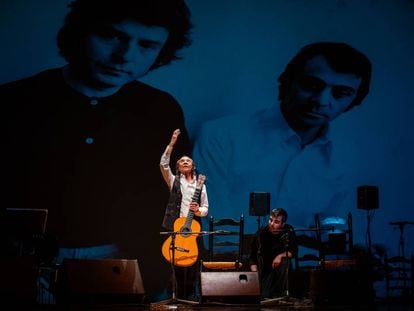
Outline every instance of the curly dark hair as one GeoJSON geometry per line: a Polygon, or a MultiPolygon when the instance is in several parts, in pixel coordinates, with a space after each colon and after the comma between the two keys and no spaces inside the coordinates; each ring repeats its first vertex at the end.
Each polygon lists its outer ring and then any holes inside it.
{"type": "Polygon", "coordinates": [[[160,26],[165,28],[170,32],[166,42],[150,70],[169,64],[173,61],[182,58],[176,53],[181,49],[191,45],[190,32],[193,27],[190,19],[191,13],[184,0],[74,0],[68,5],[70,11],[65,18],[64,24],[58,33],[57,38],[57,44],[60,54],[70,63],[82,63],[85,56],[85,38],[90,34],[98,30],[102,25],[121,21],[125,19],[131,19],[148,26],[160,26]]]}
{"type": "Polygon", "coordinates": [[[323,56],[334,71],[341,73],[349,73],[354,74],[361,78],[361,84],[358,89],[356,97],[347,109],[348,110],[357,105],[360,105],[368,93],[370,85],[372,68],[370,60],[362,53],[346,43],[338,42],[316,42],[311,44],[304,46],[292,60],[288,64],[278,79],[279,85],[279,94],[278,98],[280,102],[288,93],[292,83],[297,76],[303,71],[306,62],[314,56],[323,56]]]}

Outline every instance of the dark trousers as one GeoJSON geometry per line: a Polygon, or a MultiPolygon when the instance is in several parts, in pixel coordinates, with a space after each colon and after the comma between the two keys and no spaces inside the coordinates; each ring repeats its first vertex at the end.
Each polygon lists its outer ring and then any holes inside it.
{"type": "Polygon", "coordinates": [[[287,281],[287,265],[284,260],[278,268],[269,270],[261,271],[260,276],[261,294],[263,298],[271,298],[280,297],[284,296],[287,289],[288,282],[287,281]]]}
{"type": "Polygon", "coordinates": [[[177,292],[177,298],[186,299],[197,299],[199,294],[199,277],[200,273],[198,260],[195,264],[189,267],[175,267],[176,274],[177,288],[176,286],[177,292]]]}

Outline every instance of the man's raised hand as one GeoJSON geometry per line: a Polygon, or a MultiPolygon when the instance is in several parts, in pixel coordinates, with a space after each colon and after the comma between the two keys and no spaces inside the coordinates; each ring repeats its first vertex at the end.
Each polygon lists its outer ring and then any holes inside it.
{"type": "Polygon", "coordinates": [[[181,132],[180,129],[175,129],[173,133],[170,141],[169,146],[172,147],[174,146],[181,132]]]}

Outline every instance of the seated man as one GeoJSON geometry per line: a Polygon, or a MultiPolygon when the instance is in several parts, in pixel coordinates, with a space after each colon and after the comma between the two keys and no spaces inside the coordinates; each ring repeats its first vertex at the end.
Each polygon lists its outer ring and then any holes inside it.
{"type": "Polygon", "coordinates": [[[286,288],[290,260],[296,253],[297,247],[296,236],[292,226],[286,223],[288,215],[284,209],[278,208],[271,211],[267,227],[259,229],[254,238],[251,245],[250,262],[250,271],[259,271],[261,294],[263,298],[281,297],[289,288],[286,288]]]}

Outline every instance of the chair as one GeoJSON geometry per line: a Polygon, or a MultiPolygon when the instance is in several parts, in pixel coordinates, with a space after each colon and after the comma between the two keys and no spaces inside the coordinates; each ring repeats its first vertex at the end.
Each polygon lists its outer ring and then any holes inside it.
{"type": "Polygon", "coordinates": [[[349,212],[345,218],[339,217],[324,217],[319,214],[315,214],[315,226],[320,262],[321,267],[310,272],[309,290],[309,297],[315,304],[324,303],[361,303],[370,298],[369,292],[370,287],[365,274],[358,270],[357,263],[353,249],[352,214],[349,212]],[[342,290],[347,287],[346,291],[342,290]]]}
{"type": "Polygon", "coordinates": [[[298,234],[296,238],[298,247],[294,258],[295,268],[297,270],[309,270],[320,269],[321,267],[320,249],[320,245],[317,232],[314,228],[308,232],[302,234],[298,234]]]}
{"type": "Polygon", "coordinates": [[[414,256],[407,258],[401,256],[397,256],[389,257],[385,256],[384,261],[386,274],[385,279],[386,299],[409,299],[409,297],[414,300],[414,283],[413,285],[414,277],[413,273],[414,265],[414,256]]]}
{"type": "Polygon", "coordinates": [[[315,254],[313,254],[307,253],[300,256],[296,256],[294,260],[295,260],[295,267],[297,270],[308,271],[320,269],[322,269],[321,260],[319,256],[315,254]]]}
{"type": "Polygon", "coordinates": [[[291,286],[295,296],[305,298],[311,298],[310,286],[310,282],[312,274],[316,271],[319,271],[323,269],[322,261],[319,256],[319,250],[316,237],[311,237],[307,235],[297,235],[298,247],[298,251],[294,258],[295,269],[292,271],[292,275],[291,286]]]}
{"type": "Polygon", "coordinates": [[[240,270],[242,266],[243,245],[244,233],[244,216],[241,214],[239,221],[229,218],[215,220],[212,215],[209,220],[209,230],[211,233],[208,239],[208,247],[207,260],[201,262],[201,266],[202,270],[206,268],[210,270],[240,270]]]}
{"type": "Polygon", "coordinates": [[[315,224],[317,236],[317,240],[319,245],[319,256],[325,268],[333,268],[337,269],[343,267],[356,265],[352,257],[353,245],[352,214],[348,213],[346,218],[336,217],[323,217],[319,214],[315,214],[315,224]]]}

